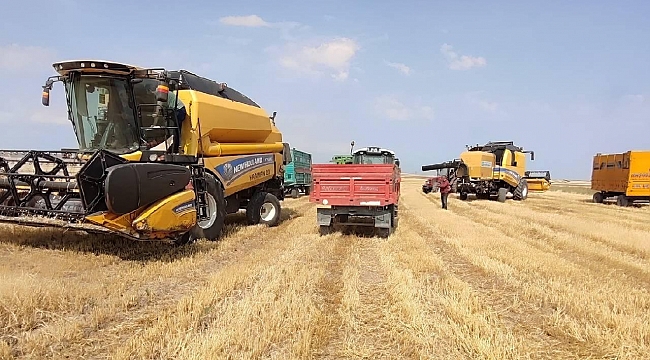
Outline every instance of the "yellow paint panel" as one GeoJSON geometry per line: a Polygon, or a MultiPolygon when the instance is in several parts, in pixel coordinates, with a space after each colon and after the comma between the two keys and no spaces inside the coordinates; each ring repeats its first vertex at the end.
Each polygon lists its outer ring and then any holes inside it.
{"type": "Polygon", "coordinates": [[[477,151],[465,151],[460,155],[460,159],[467,165],[470,178],[488,179],[492,178],[492,173],[495,162],[495,155],[487,152],[477,151]]]}
{"type": "Polygon", "coordinates": [[[161,200],[155,203],[142,212],[131,224],[137,231],[146,233],[157,232],[169,233],[176,232],[184,232],[192,228],[196,223],[196,209],[194,205],[195,194],[193,190],[184,190],[161,200]]]}

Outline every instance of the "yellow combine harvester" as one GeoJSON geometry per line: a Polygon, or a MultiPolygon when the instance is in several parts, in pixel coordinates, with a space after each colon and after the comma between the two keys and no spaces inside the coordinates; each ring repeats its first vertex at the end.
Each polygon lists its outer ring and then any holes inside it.
{"type": "Polygon", "coordinates": [[[636,201],[650,201],[650,151],[629,151],[624,153],[608,154],[596,154],[593,158],[593,164],[591,182],[591,189],[598,191],[592,195],[594,203],[603,203],[604,200],[611,197],[616,197],[618,206],[628,206],[636,201]]]}
{"type": "Polygon", "coordinates": [[[531,153],[531,160],[534,160],[534,151],[524,151],[522,147],[515,146],[512,141],[498,141],[472,147],[467,146],[467,151],[463,152],[458,159],[437,164],[421,166],[423,171],[438,170],[445,170],[445,175],[449,176],[454,192],[459,192],[461,200],[466,200],[469,194],[473,193],[480,199],[489,199],[494,196],[500,202],[505,202],[508,193],[512,193],[514,200],[526,200],[529,190],[542,191],[548,190],[550,186],[550,172],[546,171],[541,172],[537,171],[532,174],[526,171],[526,154],[531,153]],[[543,176],[535,175],[542,172],[543,176]]]}
{"type": "Polygon", "coordinates": [[[49,94],[55,81],[64,82],[70,120],[77,137],[79,149],[52,152],[36,151],[0,151],[0,221],[33,225],[57,226],[112,233],[136,240],[170,240],[182,244],[200,238],[215,240],[220,237],[226,214],[245,209],[249,223],[275,226],[280,219],[284,165],[291,161],[289,146],[275,125],[275,112],[272,118],[256,103],[223,83],[218,83],[183,70],[147,69],[113,62],[80,60],[53,64],[58,75],[49,78],[43,88],[43,105],[49,106],[49,94]]]}

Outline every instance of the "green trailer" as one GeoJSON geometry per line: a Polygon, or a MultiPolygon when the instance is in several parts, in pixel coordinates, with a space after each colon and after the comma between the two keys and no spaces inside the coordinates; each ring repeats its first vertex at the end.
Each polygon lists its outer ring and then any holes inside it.
{"type": "Polygon", "coordinates": [[[297,198],[300,192],[302,192],[306,195],[309,195],[312,179],[311,173],[312,155],[294,148],[291,151],[292,162],[287,165],[285,169],[284,180],[284,188],[285,194],[290,194],[290,197],[297,198]]]}

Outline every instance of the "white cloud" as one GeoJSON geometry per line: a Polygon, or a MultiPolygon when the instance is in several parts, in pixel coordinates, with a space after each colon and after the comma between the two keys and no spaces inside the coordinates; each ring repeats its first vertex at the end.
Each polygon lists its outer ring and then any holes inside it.
{"type": "Polygon", "coordinates": [[[385,117],[391,120],[401,121],[405,121],[417,118],[428,120],[433,120],[434,116],[434,112],[432,107],[427,105],[413,104],[407,105],[395,95],[386,95],[378,97],[375,101],[375,110],[379,116],[385,117]]]}
{"type": "Polygon", "coordinates": [[[267,22],[257,15],[249,15],[247,16],[229,16],[220,18],[219,21],[223,24],[232,26],[255,27],[269,27],[271,24],[267,22]]]}
{"type": "Polygon", "coordinates": [[[466,70],[470,69],[474,67],[483,67],[488,63],[484,57],[476,57],[465,55],[459,55],[451,49],[453,47],[445,43],[441,47],[441,52],[445,57],[449,64],[449,68],[453,70],[466,70]]]}
{"type": "Polygon", "coordinates": [[[408,75],[412,72],[411,68],[406,65],[402,63],[387,62],[388,61],[385,62],[387,66],[397,69],[400,72],[406,75],[408,75]]]}
{"type": "Polygon", "coordinates": [[[350,63],[359,48],[358,44],[353,40],[348,38],[336,38],[314,46],[298,46],[294,44],[289,44],[280,57],[279,62],[285,68],[308,74],[320,74],[327,71],[336,81],[343,81],[347,79],[349,75],[350,63]]]}
{"type": "Polygon", "coordinates": [[[23,46],[16,44],[12,44],[10,45],[0,46],[0,70],[9,72],[30,70],[35,69],[42,70],[43,64],[51,64],[54,56],[54,53],[49,49],[36,46],[23,46]]]}
{"type": "Polygon", "coordinates": [[[495,114],[499,111],[500,105],[499,103],[494,101],[490,101],[485,98],[486,92],[484,91],[475,91],[473,92],[469,92],[465,95],[468,102],[478,107],[482,110],[486,112],[495,114]]]}

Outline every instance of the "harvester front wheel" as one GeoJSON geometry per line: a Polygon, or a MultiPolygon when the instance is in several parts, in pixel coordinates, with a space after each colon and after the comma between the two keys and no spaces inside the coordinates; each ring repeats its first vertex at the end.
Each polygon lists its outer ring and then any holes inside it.
{"type": "Polygon", "coordinates": [[[281,210],[281,206],[279,200],[273,194],[262,191],[259,191],[254,194],[250,200],[247,207],[246,212],[248,223],[252,225],[259,224],[265,224],[271,227],[279,225],[281,210]]]}
{"type": "Polygon", "coordinates": [[[527,180],[525,179],[521,179],[516,189],[514,190],[513,197],[516,200],[524,200],[527,198],[528,192],[528,187],[527,180]]]}
{"type": "Polygon", "coordinates": [[[498,189],[497,201],[502,203],[506,201],[508,190],[508,189],[503,187],[498,189]]]}
{"type": "Polygon", "coordinates": [[[208,219],[198,222],[192,233],[192,237],[197,238],[203,237],[211,241],[219,240],[226,217],[226,204],[223,191],[221,185],[212,174],[206,173],[205,178],[207,185],[207,191],[206,195],[207,201],[207,207],[208,219]]]}

